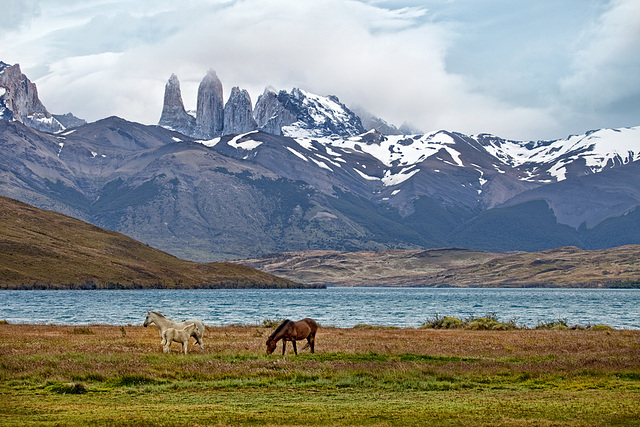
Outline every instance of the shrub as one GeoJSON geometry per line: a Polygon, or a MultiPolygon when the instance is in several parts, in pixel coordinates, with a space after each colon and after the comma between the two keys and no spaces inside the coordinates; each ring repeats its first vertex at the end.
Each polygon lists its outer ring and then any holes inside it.
{"type": "Polygon", "coordinates": [[[485,317],[477,318],[471,317],[463,321],[457,318],[448,316],[443,317],[436,314],[420,326],[420,328],[427,329],[457,329],[480,330],[509,330],[518,329],[515,318],[505,323],[499,321],[497,315],[494,313],[488,313],[485,317]]]}
{"type": "Polygon", "coordinates": [[[443,319],[442,323],[442,327],[448,329],[452,329],[461,328],[463,325],[462,319],[461,321],[460,319],[453,317],[448,316],[443,319]]]}
{"type": "Polygon", "coordinates": [[[448,316],[442,317],[436,313],[431,319],[429,319],[421,325],[421,328],[438,329],[450,329],[459,328],[463,326],[463,321],[457,318],[448,316]]]}
{"type": "Polygon", "coordinates": [[[281,324],[284,320],[285,319],[264,319],[262,323],[262,327],[267,328],[275,328],[281,324]]]}
{"type": "Polygon", "coordinates": [[[568,329],[567,320],[566,318],[560,318],[554,321],[544,322],[537,321],[539,322],[535,328],[536,329],[546,329],[563,330],[568,329]]]}
{"type": "Polygon", "coordinates": [[[478,318],[470,319],[467,323],[464,329],[475,330],[496,330],[501,325],[498,321],[492,318],[487,317],[483,318],[478,318]]]}

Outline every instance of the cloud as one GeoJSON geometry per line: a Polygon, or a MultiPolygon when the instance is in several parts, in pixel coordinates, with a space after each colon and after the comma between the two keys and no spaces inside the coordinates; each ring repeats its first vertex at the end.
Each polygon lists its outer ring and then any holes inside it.
{"type": "Polygon", "coordinates": [[[198,84],[209,68],[216,69],[228,95],[233,85],[248,89],[254,102],[267,85],[283,90],[298,87],[323,95],[336,94],[346,105],[358,105],[399,126],[405,120],[425,130],[447,129],[470,133],[489,132],[518,139],[563,137],[571,125],[580,131],[593,127],[585,124],[581,96],[603,109],[618,102],[630,87],[637,88],[638,62],[630,52],[638,52],[637,9],[633,1],[617,1],[595,20],[573,0],[567,4],[541,0],[526,7],[499,0],[484,2],[468,1],[356,0],[217,0],[199,1],[143,0],[50,0],[41,4],[30,0],[31,8],[13,5],[21,23],[10,31],[0,30],[0,60],[21,63],[23,71],[36,81],[42,100],[52,112],[72,112],[91,121],[112,115],[155,125],[161,113],[164,85],[172,72],[179,76],[186,108],[195,108],[198,84]],[[591,24],[581,35],[575,56],[565,45],[575,45],[568,39],[572,28],[583,28],[584,21],[591,24]],[[624,40],[616,26],[622,26],[635,40],[624,40]],[[594,82],[606,95],[599,99],[597,90],[589,89],[594,82]],[[570,25],[557,25],[571,18],[570,25]]]}
{"type": "Polygon", "coordinates": [[[562,82],[562,87],[568,101],[578,105],[584,105],[593,110],[598,110],[626,97],[640,95],[640,2],[633,0],[618,0],[612,2],[607,10],[589,27],[585,30],[581,40],[582,44],[577,51],[573,60],[573,73],[562,82]]]}
{"type": "Polygon", "coordinates": [[[2,12],[0,15],[0,27],[6,31],[19,29],[20,27],[29,23],[40,14],[39,0],[5,0],[2,5],[2,12]]]}

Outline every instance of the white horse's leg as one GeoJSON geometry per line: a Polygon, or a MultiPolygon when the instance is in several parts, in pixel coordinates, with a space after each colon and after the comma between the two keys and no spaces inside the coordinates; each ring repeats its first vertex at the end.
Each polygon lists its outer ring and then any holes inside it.
{"type": "Polygon", "coordinates": [[[204,345],[203,341],[204,335],[206,329],[203,323],[202,326],[201,330],[199,334],[198,342],[200,346],[201,349],[204,349],[204,345]]]}
{"type": "Polygon", "coordinates": [[[183,352],[186,356],[187,355],[188,343],[188,338],[187,340],[182,342],[182,346],[183,352]]]}
{"type": "MultiPolygon", "coordinates": [[[[203,341],[202,340],[202,336],[194,335],[195,338],[197,343],[200,347],[202,349],[204,349],[203,341]]],[[[195,343],[194,344],[195,346],[195,343]]]]}
{"type": "Polygon", "coordinates": [[[170,342],[165,342],[164,346],[163,347],[163,351],[166,355],[166,353],[170,353],[170,342]]]}

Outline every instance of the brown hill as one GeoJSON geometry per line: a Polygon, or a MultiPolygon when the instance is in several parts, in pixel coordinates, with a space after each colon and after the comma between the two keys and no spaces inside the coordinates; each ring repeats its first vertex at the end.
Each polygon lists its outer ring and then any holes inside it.
{"type": "Polygon", "coordinates": [[[228,263],[213,263],[203,264],[185,261],[136,241],[119,233],[108,231],[61,214],[36,208],[0,195],[0,289],[45,288],[49,289],[68,288],[218,288],[253,287],[303,287],[299,284],[246,266],[228,263]]]}
{"type": "Polygon", "coordinates": [[[628,245],[609,249],[588,251],[572,247],[565,247],[544,251],[503,254],[452,248],[425,250],[391,250],[378,252],[364,251],[355,252],[321,251],[291,252],[252,260],[243,260],[242,263],[293,280],[313,284],[356,286],[434,286],[475,287],[640,287],[640,245],[628,245]]]}

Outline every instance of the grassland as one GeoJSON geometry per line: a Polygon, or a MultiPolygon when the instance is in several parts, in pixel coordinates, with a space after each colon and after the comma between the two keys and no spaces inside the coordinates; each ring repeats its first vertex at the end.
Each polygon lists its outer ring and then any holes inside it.
{"type": "Polygon", "coordinates": [[[262,272],[246,266],[222,262],[204,264],[182,260],[118,233],[106,230],[58,213],[39,209],[0,195],[0,289],[153,288],[276,288],[304,287],[297,283],[262,272]]]}
{"type": "Polygon", "coordinates": [[[265,341],[272,329],[259,326],[207,327],[204,351],[194,346],[186,356],[178,354],[177,343],[170,355],[163,354],[156,329],[137,326],[73,326],[0,324],[0,425],[308,425],[557,426],[640,425],[640,330],[547,330],[481,331],[433,329],[402,329],[371,327],[341,328],[321,327],[316,338],[316,354],[300,351],[298,356],[265,355],[265,341]]]}

